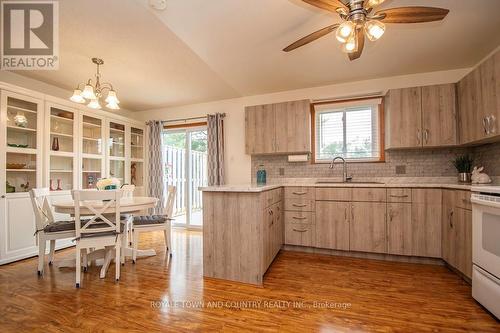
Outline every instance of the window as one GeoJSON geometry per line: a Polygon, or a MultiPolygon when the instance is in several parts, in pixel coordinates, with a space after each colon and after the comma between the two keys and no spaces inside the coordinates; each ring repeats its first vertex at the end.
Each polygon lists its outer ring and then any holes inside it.
{"type": "Polygon", "coordinates": [[[315,128],[313,140],[315,149],[313,159],[317,163],[331,161],[332,157],[341,156],[350,161],[379,161],[383,160],[383,144],[381,124],[381,99],[371,99],[351,102],[343,102],[327,104],[318,104],[314,106],[314,116],[315,128]]]}

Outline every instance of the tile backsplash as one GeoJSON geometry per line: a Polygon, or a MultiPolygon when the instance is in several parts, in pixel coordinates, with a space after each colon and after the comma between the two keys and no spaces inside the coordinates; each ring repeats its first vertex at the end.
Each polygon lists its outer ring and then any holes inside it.
{"type": "MultiPolygon", "coordinates": [[[[486,173],[492,176],[500,176],[500,142],[477,147],[461,148],[448,148],[417,150],[395,150],[386,152],[385,162],[369,163],[348,163],[348,174],[359,178],[382,177],[456,177],[456,171],[451,162],[457,154],[470,153],[475,157],[475,165],[484,165],[486,173]]],[[[334,169],[329,169],[329,164],[313,164],[309,162],[289,163],[287,156],[252,156],[252,181],[255,181],[257,168],[262,164],[266,170],[268,179],[293,178],[319,178],[341,176],[342,166],[337,164],[334,169]]]]}

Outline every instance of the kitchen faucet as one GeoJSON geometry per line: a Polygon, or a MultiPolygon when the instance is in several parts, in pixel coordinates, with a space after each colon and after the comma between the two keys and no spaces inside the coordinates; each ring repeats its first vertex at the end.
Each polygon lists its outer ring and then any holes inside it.
{"type": "Polygon", "coordinates": [[[334,164],[337,159],[339,159],[343,161],[343,182],[347,182],[352,180],[352,176],[347,176],[347,164],[346,160],[342,157],[340,156],[336,156],[338,157],[334,157],[331,163],[329,168],[332,169],[334,168],[334,164]]]}

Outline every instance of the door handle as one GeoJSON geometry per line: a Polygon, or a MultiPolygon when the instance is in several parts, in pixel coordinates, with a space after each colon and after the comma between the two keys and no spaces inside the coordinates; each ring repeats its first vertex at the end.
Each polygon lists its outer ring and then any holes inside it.
{"type": "Polygon", "coordinates": [[[421,130],[419,129],[417,129],[417,145],[421,145],[421,130]]]}
{"type": "Polygon", "coordinates": [[[345,207],[345,221],[347,222],[348,221],[347,216],[347,207],[345,207]]]}
{"type": "Polygon", "coordinates": [[[297,229],[293,228],[293,231],[297,232],[301,232],[301,233],[309,231],[306,229],[297,229]]]}
{"type": "Polygon", "coordinates": [[[297,195],[304,195],[308,193],[306,192],[292,192],[292,194],[297,195]]]}
{"type": "Polygon", "coordinates": [[[449,222],[450,228],[453,228],[453,224],[452,220],[453,214],[454,212],[452,211],[454,210],[450,211],[449,216],[449,222]]]}
{"type": "Polygon", "coordinates": [[[7,197],[4,195],[1,196],[2,199],[7,197]]]}
{"type": "Polygon", "coordinates": [[[293,207],[299,207],[300,208],[305,207],[308,205],[304,204],[292,204],[293,207]]]}
{"type": "Polygon", "coordinates": [[[488,118],[488,128],[489,134],[494,134],[496,131],[496,117],[494,115],[490,115],[488,118]]]}
{"type": "Polygon", "coordinates": [[[351,208],[351,218],[353,222],[354,220],[354,206],[352,203],[351,208]]]}
{"type": "Polygon", "coordinates": [[[291,218],[298,220],[304,220],[308,218],[306,217],[300,217],[294,216],[291,218]]]}
{"type": "Polygon", "coordinates": [[[488,128],[487,125],[487,117],[483,117],[483,126],[484,132],[485,134],[489,134],[488,128]]]}
{"type": "Polygon", "coordinates": [[[424,135],[425,143],[428,143],[429,133],[428,129],[425,129],[424,131],[424,135]]]}
{"type": "Polygon", "coordinates": [[[390,195],[390,197],[399,198],[406,198],[410,196],[408,195],[390,195]]]}

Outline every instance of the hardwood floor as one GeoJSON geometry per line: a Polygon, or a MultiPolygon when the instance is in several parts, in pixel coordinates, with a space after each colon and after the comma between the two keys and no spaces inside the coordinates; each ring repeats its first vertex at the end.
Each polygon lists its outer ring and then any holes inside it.
{"type": "MultiPolygon", "coordinates": [[[[159,252],[157,256],[138,260],[135,266],[128,260],[122,271],[120,283],[115,283],[113,264],[106,279],[99,279],[99,267],[92,267],[83,277],[83,288],[74,289],[74,268],[57,269],[56,265],[47,268],[43,278],[38,278],[36,272],[36,258],[0,267],[0,332],[75,332],[88,331],[113,332],[134,331],[153,332],[223,331],[304,332],[500,332],[500,324],[480,307],[471,297],[471,288],[456,275],[443,266],[399,263],[283,251],[278,256],[265,277],[263,288],[231,282],[202,278],[202,238],[199,232],[174,231],[173,238],[175,253],[170,261],[164,254],[162,233],[143,234],[141,248],[153,247],[159,252]]],[[[73,250],[69,249],[56,254],[56,260],[71,254],[73,250]]]]}

